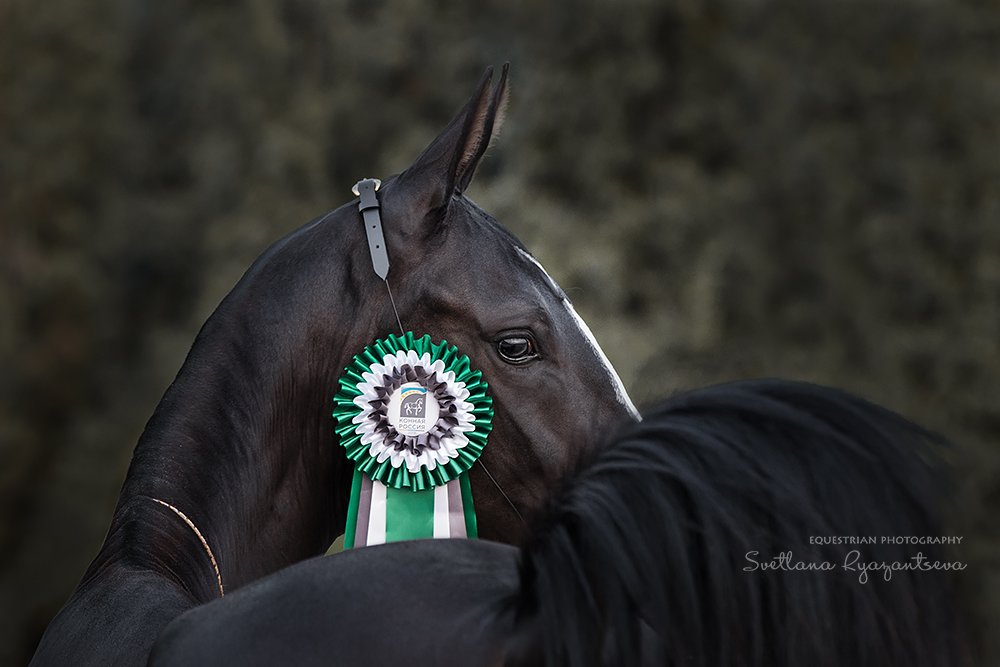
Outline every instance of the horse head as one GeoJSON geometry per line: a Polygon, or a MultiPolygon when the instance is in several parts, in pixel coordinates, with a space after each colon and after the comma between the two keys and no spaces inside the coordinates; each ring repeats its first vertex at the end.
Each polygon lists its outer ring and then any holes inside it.
{"type": "MultiPolygon", "coordinates": [[[[344,525],[350,470],[334,438],[330,410],[338,379],[351,357],[373,341],[398,329],[385,282],[375,272],[357,199],[317,219],[275,243],[251,267],[205,325],[183,369],[149,424],[144,439],[160,441],[177,426],[176,404],[184,404],[186,432],[170,436],[191,440],[183,469],[175,459],[171,478],[162,474],[163,446],[140,442],[125,491],[143,484],[147,495],[164,499],[191,514],[202,514],[210,533],[219,525],[222,577],[246,581],[325,547],[344,525]],[[141,469],[147,458],[157,459],[156,481],[170,489],[151,489],[141,469]],[[190,466],[214,471],[219,481],[209,486],[193,482],[190,466]],[[197,396],[205,420],[191,433],[193,394],[197,396]]],[[[512,234],[465,195],[475,170],[501,123],[508,92],[506,66],[494,87],[489,70],[466,105],[404,172],[384,179],[378,194],[398,317],[408,330],[456,345],[483,374],[495,404],[494,430],[471,479],[482,537],[517,542],[524,525],[517,516],[533,510],[562,471],[572,449],[590,441],[601,427],[637,414],[613,368],[562,290],[512,234]]]]}
{"type": "MultiPolygon", "coordinates": [[[[105,542],[73,597],[46,631],[35,664],[58,663],[65,655],[77,656],[79,664],[144,664],[149,645],[165,623],[183,610],[326,549],[344,528],[353,468],[335,441],[331,409],[338,379],[351,358],[375,340],[395,331],[396,321],[383,280],[376,275],[357,201],[321,216],[275,243],[255,262],[204,325],[178,375],[164,395],[139,441],[105,542]]],[[[613,369],[563,292],[511,233],[464,195],[477,166],[500,125],[508,91],[506,66],[495,87],[489,70],[467,104],[407,170],[385,180],[378,194],[399,318],[408,330],[456,345],[484,375],[493,399],[494,427],[479,464],[469,472],[482,537],[517,543],[525,531],[520,515],[535,509],[571,457],[569,452],[591,440],[601,426],[637,415],[613,369]]]]}
{"type": "MultiPolygon", "coordinates": [[[[247,294],[252,294],[247,327],[273,319],[282,323],[279,336],[300,350],[285,352],[301,359],[288,383],[311,393],[313,400],[303,403],[312,414],[286,408],[284,413],[314,422],[330,412],[314,410],[318,399],[328,400],[336,390],[336,379],[352,356],[374,340],[397,331],[397,312],[402,328],[454,344],[482,371],[495,405],[494,428],[480,462],[470,472],[481,537],[516,543],[525,527],[520,517],[536,509],[577,448],[594,439],[595,433],[618,420],[638,416],[618,376],[564,292],[516,237],[465,195],[478,164],[501,126],[508,93],[506,66],[494,86],[489,70],[466,105],[405,171],[383,179],[377,194],[390,266],[387,277],[394,305],[383,281],[375,271],[357,200],[349,202],[282,239],[253,266],[243,281],[247,294]]],[[[348,487],[338,459],[327,487],[337,496],[331,525],[343,526],[342,502],[348,487]]],[[[321,424],[327,456],[341,457],[326,420],[321,424]]],[[[286,434],[274,433],[275,439],[286,438],[295,425],[281,420],[286,434]]]]}
{"type": "MultiPolygon", "coordinates": [[[[402,174],[385,180],[379,191],[385,235],[391,265],[388,280],[395,288],[396,303],[403,328],[451,342],[467,355],[489,383],[495,406],[495,427],[482,459],[485,466],[473,468],[473,489],[483,536],[512,542],[521,532],[516,510],[505,501],[493,482],[500,484],[517,507],[531,512],[563,470],[572,449],[592,440],[597,430],[636,412],[614,370],[563,291],[515,237],[465,195],[477,165],[501,126],[508,93],[506,66],[494,88],[487,73],[476,92],[450,124],[402,174]],[[487,470],[497,479],[488,480],[487,470]]],[[[352,279],[365,296],[362,308],[378,316],[376,329],[367,329],[358,346],[395,327],[385,288],[368,263],[366,242],[358,239],[354,251],[357,261],[352,279]]],[[[352,206],[342,225],[358,227],[361,219],[352,206]]]]}

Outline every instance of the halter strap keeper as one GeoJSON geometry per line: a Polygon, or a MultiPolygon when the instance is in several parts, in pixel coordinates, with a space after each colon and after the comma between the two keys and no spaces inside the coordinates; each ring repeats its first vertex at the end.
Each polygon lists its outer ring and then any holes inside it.
{"type": "Polygon", "coordinates": [[[390,267],[380,215],[380,205],[376,193],[382,184],[379,179],[368,178],[358,181],[353,187],[351,192],[360,197],[358,208],[362,215],[365,228],[374,272],[385,281],[390,267]]]}

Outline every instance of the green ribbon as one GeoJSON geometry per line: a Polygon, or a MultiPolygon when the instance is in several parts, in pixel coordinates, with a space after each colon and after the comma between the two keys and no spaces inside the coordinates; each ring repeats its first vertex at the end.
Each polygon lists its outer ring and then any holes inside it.
{"type": "Polygon", "coordinates": [[[385,536],[387,542],[427,538],[434,538],[434,489],[416,491],[386,487],[385,536]]]}
{"type": "Polygon", "coordinates": [[[473,539],[478,538],[478,526],[477,517],[475,512],[471,489],[471,482],[468,474],[464,474],[458,479],[460,483],[467,537],[473,539]]]}
{"type": "MultiPolygon", "coordinates": [[[[412,491],[385,487],[385,531],[384,539],[386,543],[404,540],[434,538],[435,490],[412,491]]],[[[361,491],[366,479],[362,472],[355,470],[345,530],[344,548],[349,549],[365,545],[357,543],[358,527],[362,522],[367,536],[372,509],[370,505],[363,509],[361,501],[361,491]]],[[[478,538],[478,525],[471,492],[471,483],[468,474],[462,474],[454,484],[459,484],[465,536],[472,539],[478,538]]],[[[365,544],[371,544],[370,540],[366,538],[365,544]]]]}

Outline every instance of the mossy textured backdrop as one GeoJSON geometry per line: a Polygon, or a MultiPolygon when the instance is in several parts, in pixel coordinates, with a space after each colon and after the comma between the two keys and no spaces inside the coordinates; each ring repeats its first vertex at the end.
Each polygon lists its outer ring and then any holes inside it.
{"type": "Polygon", "coordinates": [[[1000,4],[984,1],[824,2],[820,0],[535,3],[335,2],[316,0],[192,2],[0,0],[0,663],[22,662],[97,550],[137,437],[204,320],[257,254],[278,237],[351,197],[350,186],[363,176],[385,176],[406,166],[458,107],[486,65],[512,61],[512,102],[503,138],[487,157],[470,195],[521,237],[568,292],[593,328],[640,405],[683,387],[752,376],[781,376],[823,382],[856,391],[946,434],[958,443],[955,531],[966,536],[970,582],[984,627],[1000,616],[1000,258],[1000,4]]]}

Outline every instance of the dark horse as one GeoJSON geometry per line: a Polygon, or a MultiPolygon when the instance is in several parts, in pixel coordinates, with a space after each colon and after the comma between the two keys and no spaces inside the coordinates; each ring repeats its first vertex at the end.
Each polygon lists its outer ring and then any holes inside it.
{"type": "Polygon", "coordinates": [[[157,641],[150,664],[155,667],[210,665],[572,665],[657,665],[771,667],[949,667],[968,663],[951,570],[962,565],[939,545],[849,544],[846,537],[940,536],[938,476],[929,460],[934,454],[933,436],[894,413],[842,392],[813,385],[779,381],[755,381],[724,385],[676,396],[580,459],[579,465],[539,518],[523,548],[477,540],[425,540],[362,548],[301,563],[178,617],[157,641]],[[919,552],[929,569],[885,569],[884,564],[912,565],[919,552]]]}
{"type": "MultiPolygon", "coordinates": [[[[323,552],[344,529],[352,469],[334,440],[331,408],[337,380],[351,356],[396,327],[384,284],[375,276],[356,201],[320,217],[274,244],[255,262],[202,328],[181,370],[156,409],[138,443],[106,540],[73,596],[47,628],[32,665],[145,665],[150,646],[163,627],[179,614],[288,565],[323,552]]],[[[520,242],[463,194],[500,121],[507,96],[506,67],[494,88],[490,70],[466,106],[406,171],[384,183],[379,194],[399,312],[408,329],[456,344],[488,380],[495,407],[494,429],[481,461],[470,473],[483,538],[516,542],[524,529],[518,515],[538,506],[575,448],[603,425],[636,414],[613,370],[561,290],[539,268],[520,242]]]]}

